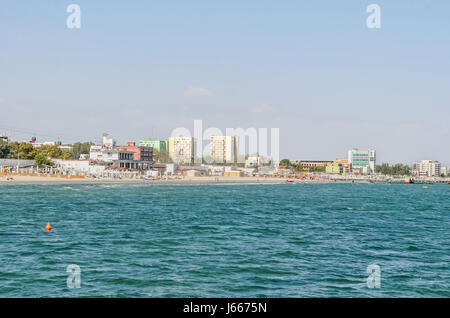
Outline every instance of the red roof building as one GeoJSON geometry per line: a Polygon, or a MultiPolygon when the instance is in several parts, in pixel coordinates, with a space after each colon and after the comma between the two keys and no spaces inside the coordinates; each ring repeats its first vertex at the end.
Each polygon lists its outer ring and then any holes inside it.
{"type": "Polygon", "coordinates": [[[123,150],[129,152],[133,152],[134,154],[134,160],[141,161],[153,161],[153,149],[152,147],[142,146],[136,146],[136,142],[128,142],[126,146],[117,146],[116,148],[119,150],[123,150]]]}

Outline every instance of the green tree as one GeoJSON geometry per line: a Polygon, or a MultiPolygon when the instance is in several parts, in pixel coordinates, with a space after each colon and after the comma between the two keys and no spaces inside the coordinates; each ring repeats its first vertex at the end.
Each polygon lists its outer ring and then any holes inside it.
{"type": "Polygon", "coordinates": [[[34,159],[37,165],[42,166],[40,165],[52,166],[55,164],[41,153],[37,153],[34,159]]]}
{"type": "Polygon", "coordinates": [[[309,168],[309,171],[312,172],[325,172],[326,168],[325,166],[313,166],[309,168]]]}
{"type": "Polygon", "coordinates": [[[384,163],[381,165],[377,165],[377,172],[386,175],[409,175],[411,174],[411,170],[409,166],[401,164],[396,164],[394,165],[390,164],[384,163]]]}
{"type": "Polygon", "coordinates": [[[301,164],[298,164],[295,168],[296,171],[299,172],[304,172],[305,171],[302,166],[301,164]]]}
{"type": "Polygon", "coordinates": [[[19,157],[21,159],[34,159],[35,154],[36,154],[32,144],[31,143],[23,142],[12,142],[11,144],[10,142],[11,150],[7,158],[11,158],[15,159],[19,157]]]}
{"type": "Polygon", "coordinates": [[[279,164],[279,166],[286,166],[284,167],[289,168],[291,166],[290,161],[289,159],[282,159],[279,164]]]}
{"type": "Polygon", "coordinates": [[[11,145],[9,143],[2,140],[0,140],[0,158],[8,158],[9,155],[11,151],[11,145]]]}
{"type": "Polygon", "coordinates": [[[93,143],[89,142],[83,142],[85,143],[77,142],[72,145],[72,149],[70,152],[70,158],[73,159],[79,159],[81,154],[89,154],[90,152],[90,148],[93,143]]]}
{"type": "Polygon", "coordinates": [[[61,159],[68,159],[71,157],[71,153],[67,151],[60,149],[58,146],[54,145],[45,145],[35,149],[35,155],[40,154],[48,158],[48,157],[52,158],[61,159]]]}

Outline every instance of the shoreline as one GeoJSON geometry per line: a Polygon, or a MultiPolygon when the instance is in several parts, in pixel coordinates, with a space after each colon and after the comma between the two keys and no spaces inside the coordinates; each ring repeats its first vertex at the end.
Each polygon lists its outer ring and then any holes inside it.
{"type": "MultiPolygon", "coordinates": [[[[299,183],[330,184],[359,183],[370,183],[368,179],[341,180],[329,179],[296,179],[288,178],[266,177],[241,177],[221,176],[217,177],[213,176],[185,177],[181,178],[148,180],[142,179],[102,179],[82,178],[78,177],[74,178],[63,178],[44,176],[13,176],[13,180],[8,180],[4,175],[0,179],[0,185],[29,184],[98,184],[121,183],[148,184],[171,184],[175,183],[188,184],[221,184],[225,183],[254,184],[295,184],[299,183]]],[[[446,183],[450,181],[445,179],[440,181],[430,182],[433,184],[446,183]]],[[[376,180],[375,183],[389,183],[385,180],[376,180]]],[[[398,180],[392,184],[406,184],[398,180]]],[[[426,182],[417,182],[417,184],[422,184],[426,182]]]]}
{"type": "MultiPolygon", "coordinates": [[[[185,177],[181,179],[157,179],[153,180],[135,179],[102,179],[80,178],[69,179],[67,178],[60,178],[29,176],[14,176],[12,181],[5,178],[0,178],[0,185],[17,184],[91,184],[114,183],[143,183],[147,184],[178,183],[269,183],[273,184],[280,183],[287,183],[285,178],[269,178],[247,177],[185,177]]],[[[322,182],[320,181],[312,181],[315,182],[322,182]]]]}

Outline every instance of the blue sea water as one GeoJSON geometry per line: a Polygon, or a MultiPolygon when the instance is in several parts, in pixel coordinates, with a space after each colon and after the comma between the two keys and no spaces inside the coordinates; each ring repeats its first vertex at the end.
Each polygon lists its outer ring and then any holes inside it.
{"type": "Polygon", "coordinates": [[[450,297],[450,205],[448,185],[431,185],[425,190],[420,185],[386,184],[83,184],[0,185],[0,297],[450,297]],[[81,288],[68,288],[66,267],[72,263],[81,268],[81,288]],[[372,264],[380,265],[380,288],[368,288],[366,268],[372,264]],[[49,233],[43,230],[49,220],[53,228],[49,233]]]}

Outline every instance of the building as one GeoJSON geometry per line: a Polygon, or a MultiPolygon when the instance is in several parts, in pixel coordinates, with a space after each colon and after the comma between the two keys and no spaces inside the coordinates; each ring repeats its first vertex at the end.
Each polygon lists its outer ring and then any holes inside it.
{"type": "Polygon", "coordinates": [[[26,169],[31,168],[36,165],[35,160],[27,160],[7,159],[0,159],[0,164],[1,172],[11,172],[17,169],[17,168],[22,169],[26,169]]]}
{"type": "Polygon", "coordinates": [[[303,170],[308,171],[318,169],[322,169],[325,171],[327,165],[330,164],[334,163],[333,161],[329,161],[311,160],[294,160],[290,163],[296,166],[300,165],[302,169],[303,170]]]}
{"type": "Polygon", "coordinates": [[[158,140],[140,140],[139,142],[139,146],[152,147],[153,151],[153,161],[161,163],[162,162],[167,162],[169,158],[168,155],[169,148],[168,141],[158,140]]]}
{"type": "Polygon", "coordinates": [[[422,161],[415,163],[412,164],[412,174],[417,176],[430,177],[436,177],[441,175],[441,166],[440,162],[431,160],[422,160],[422,161]]]}
{"type": "Polygon", "coordinates": [[[152,147],[154,151],[159,151],[157,152],[163,151],[167,151],[169,150],[168,141],[154,140],[140,140],[139,142],[139,146],[150,147],[152,147]]]}
{"type": "Polygon", "coordinates": [[[152,169],[153,161],[149,160],[135,160],[135,152],[127,151],[123,149],[106,149],[99,146],[91,146],[90,158],[91,164],[98,165],[104,165],[109,167],[113,166],[114,167],[129,169],[142,170],[147,170],[152,169]]]}
{"type": "Polygon", "coordinates": [[[118,168],[122,169],[141,170],[148,170],[152,169],[153,161],[153,147],[138,146],[133,142],[128,142],[126,146],[116,146],[116,142],[111,138],[107,138],[107,134],[103,134],[103,139],[102,146],[96,145],[92,145],[90,149],[90,163],[94,165],[103,165],[112,169],[118,168]]]}
{"type": "Polygon", "coordinates": [[[139,161],[153,161],[153,148],[149,146],[136,146],[136,142],[128,142],[126,146],[116,146],[116,149],[134,153],[134,160],[139,161]]]}
{"type": "Polygon", "coordinates": [[[325,173],[326,172],[328,174],[339,174],[343,173],[343,166],[338,163],[330,163],[326,165],[325,173]]]}
{"type": "Polygon", "coordinates": [[[98,146],[92,145],[90,151],[90,160],[97,163],[112,163],[116,161],[123,160],[134,160],[134,152],[129,152],[125,150],[107,149],[100,147],[102,146],[98,146]]]}
{"type": "Polygon", "coordinates": [[[254,168],[259,169],[261,166],[261,157],[259,156],[248,156],[248,157],[245,161],[245,168],[254,168]]]}
{"type": "Polygon", "coordinates": [[[90,163],[89,160],[70,160],[56,159],[52,159],[52,160],[55,164],[55,168],[60,168],[65,171],[88,172],[89,172],[90,163]]]}
{"type": "Polygon", "coordinates": [[[237,159],[238,136],[210,136],[211,155],[212,161],[218,163],[235,163],[237,159]]]}
{"type": "Polygon", "coordinates": [[[239,170],[233,170],[229,171],[225,171],[224,174],[225,177],[242,177],[244,176],[244,172],[239,170]]]}
{"type": "Polygon", "coordinates": [[[0,141],[9,142],[9,137],[5,134],[7,133],[2,133],[2,135],[0,135],[0,141]]]}
{"type": "Polygon", "coordinates": [[[347,158],[338,158],[334,161],[342,167],[342,173],[347,174],[345,173],[350,173],[352,171],[352,167],[351,163],[349,163],[347,158]]]}
{"type": "Polygon", "coordinates": [[[114,149],[116,145],[116,141],[112,138],[108,138],[108,134],[107,133],[103,133],[102,143],[102,147],[108,149],[114,149]]]}
{"type": "Polygon", "coordinates": [[[450,171],[450,167],[445,167],[441,166],[441,172],[440,170],[441,176],[447,177],[448,176],[449,176],[450,171]]]}
{"type": "Polygon", "coordinates": [[[196,139],[192,137],[186,137],[181,136],[177,137],[169,137],[169,156],[174,163],[179,163],[190,164],[194,162],[195,155],[196,151],[196,139]]]}
{"type": "Polygon", "coordinates": [[[365,150],[353,149],[348,151],[348,163],[352,165],[352,171],[363,174],[367,174],[376,173],[376,150],[365,150]]]}
{"type": "Polygon", "coordinates": [[[191,169],[192,170],[183,170],[183,176],[191,177],[195,177],[200,176],[202,175],[200,171],[199,170],[195,170],[191,169]]]}

